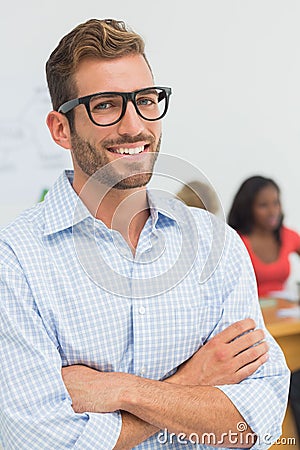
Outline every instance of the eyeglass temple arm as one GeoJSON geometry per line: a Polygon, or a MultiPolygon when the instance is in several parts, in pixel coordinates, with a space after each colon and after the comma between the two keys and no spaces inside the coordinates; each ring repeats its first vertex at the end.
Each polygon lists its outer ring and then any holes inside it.
{"type": "Polygon", "coordinates": [[[74,99],[65,103],[59,107],[58,112],[60,113],[64,113],[64,114],[68,112],[74,108],[76,106],[80,104],[79,99],[74,99]]]}

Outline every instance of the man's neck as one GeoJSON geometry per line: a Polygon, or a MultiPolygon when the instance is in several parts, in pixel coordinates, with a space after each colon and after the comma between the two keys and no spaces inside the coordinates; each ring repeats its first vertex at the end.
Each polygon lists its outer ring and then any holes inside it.
{"type": "Polygon", "coordinates": [[[150,214],[149,209],[146,187],[142,187],[129,189],[109,189],[104,185],[96,181],[89,181],[83,185],[74,179],[73,184],[73,188],[93,216],[101,221],[109,228],[118,231],[126,241],[134,254],[137,246],[140,234],[150,214]]]}

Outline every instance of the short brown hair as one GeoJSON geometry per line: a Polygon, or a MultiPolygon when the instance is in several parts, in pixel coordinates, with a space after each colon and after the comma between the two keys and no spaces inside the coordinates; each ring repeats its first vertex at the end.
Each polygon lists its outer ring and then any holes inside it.
{"type": "Polygon", "coordinates": [[[90,19],[84,23],[80,24],[62,38],[55,50],[52,52],[46,64],[46,73],[48,86],[52,103],[53,109],[56,110],[65,102],[77,96],[77,90],[74,81],[74,75],[80,61],[87,57],[104,58],[116,58],[131,54],[141,54],[145,59],[151,71],[151,69],[144,53],[145,44],[141,36],[126,27],[125,22],[112,19],[90,19]]]}
{"type": "Polygon", "coordinates": [[[182,188],[176,195],[176,196],[189,206],[196,207],[207,210],[215,214],[216,214],[219,208],[219,203],[218,198],[216,193],[210,185],[206,183],[196,180],[185,184],[182,188]]]}

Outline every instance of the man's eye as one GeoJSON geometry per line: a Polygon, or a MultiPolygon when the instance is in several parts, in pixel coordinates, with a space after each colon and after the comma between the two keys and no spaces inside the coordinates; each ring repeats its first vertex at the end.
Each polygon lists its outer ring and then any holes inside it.
{"type": "Polygon", "coordinates": [[[157,97],[150,98],[148,97],[146,98],[141,98],[137,99],[137,104],[140,106],[150,106],[156,104],[157,104],[157,97]]]}
{"type": "Polygon", "coordinates": [[[97,97],[93,97],[90,101],[90,107],[91,111],[98,112],[105,112],[112,109],[121,108],[122,106],[122,98],[116,97],[118,96],[109,97],[99,96],[95,96],[97,97]]]}
{"type": "Polygon", "coordinates": [[[94,105],[92,107],[93,110],[104,110],[108,109],[113,106],[111,103],[107,102],[100,102],[102,103],[97,103],[94,105]]]}

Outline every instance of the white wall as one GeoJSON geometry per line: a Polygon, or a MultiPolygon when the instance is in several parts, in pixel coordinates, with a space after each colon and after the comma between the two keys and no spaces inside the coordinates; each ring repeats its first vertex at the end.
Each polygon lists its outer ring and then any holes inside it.
{"type": "Polygon", "coordinates": [[[236,189],[244,178],[254,174],[262,174],[273,178],[281,185],[286,224],[300,231],[299,179],[300,145],[300,2],[296,0],[169,0],[148,2],[115,0],[104,2],[89,0],[81,2],[53,0],[49,2],[33,0],[6,3],[5,13],[0,16],[1,67],[0,150],[0,225],[4,225],[21,210],[36,202],[42,189],[51,185],[64,166],[70,166],[69,154],[52,144],[44,122],[46,114],[50,107],[45,83],[44,64],[59,39],[77,24],[91,17],[123,19],[145,38],[147,53],[159,83],[172,86],[173,92],[170,111],[164,123],[163,151],[184,158],[202,170],[215,186],[227,212],[236,189]]]}

